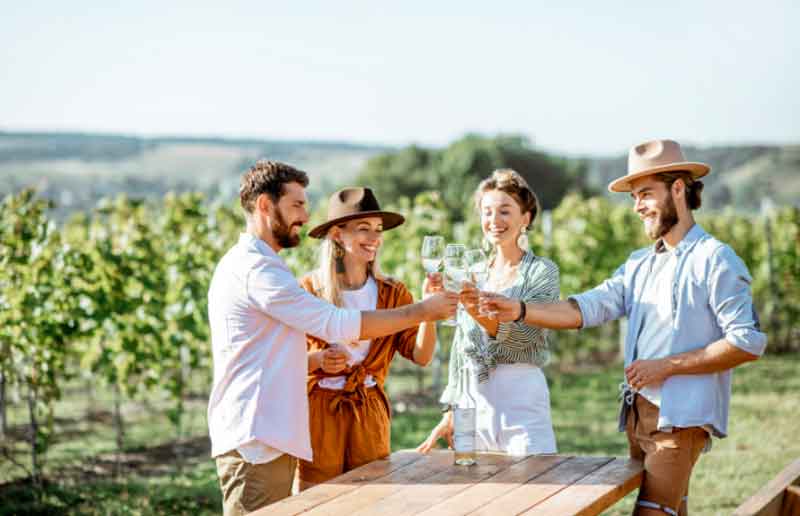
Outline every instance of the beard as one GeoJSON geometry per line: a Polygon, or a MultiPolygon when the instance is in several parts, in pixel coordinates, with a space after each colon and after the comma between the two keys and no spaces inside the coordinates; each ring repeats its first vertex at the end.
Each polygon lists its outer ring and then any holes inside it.
{"type": "Polygon", "coordinates": [[[275,214],[274,223],[271,229],[274,237],[281,248],[289,248],[296,247],[300,242],[300,237],[299,232],[296,234],[291,233],[294,226],[300,227],[303,225],[296,223],[291,225],[287,224],[285,219],[280,209],[276,207],[275,214]]]}
{"type": "Polygon", "coordinates": [[[678,222],[678,216],[674,201],[670,192],[664,203],[658,206],[659,212],[652,223],[645,222],[645,231],[649,238],[656,240],[662,237],[672,229],[678,222]]]}

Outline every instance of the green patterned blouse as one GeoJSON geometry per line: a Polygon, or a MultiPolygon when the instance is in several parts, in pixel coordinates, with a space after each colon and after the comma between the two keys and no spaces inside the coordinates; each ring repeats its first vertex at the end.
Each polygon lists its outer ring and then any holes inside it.
{"type": "MultiPolygon", "coordinates": [[[[500,323],[495,338],[489,337],[485,330],[467,313],[460,313],[450,354],[448,384],[440,400],[443,404],[456,404],[462,395],[470,369],[477,371],[478,382],[486,382],[493,369],[499,364],[525,363],[542,367],[549,361],[547,330],[516,322],[500,323]]],[[[518,270],[518,277],[511,287],[500,292],[503,295],[528,302],[556,302],[560,297],[559,280],[559,268],[551,260],[537,256],[528,250],[523,257],[518,270]]]]}

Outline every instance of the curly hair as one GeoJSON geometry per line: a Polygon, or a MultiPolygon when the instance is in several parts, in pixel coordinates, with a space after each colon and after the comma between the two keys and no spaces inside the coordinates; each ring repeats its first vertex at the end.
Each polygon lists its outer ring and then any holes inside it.
{"type": "Polygon", "coordinates": [[[274,202],[278,201],[284,192],[284,184],[295,182],[306,188],[309,183],[308,175],[304,172],[284,163],[268,160],[258,160],[242,177],[239,194],[242,208],[248,213],[253,213],[256,200],[260,194],[267,194],[274,202]]]}
{"type": "Polygon", "coordinates": [[[520,207],[522,214],[530,213],[530,222],[528,226],[530,228],[536,218],[539,211],[539,202],[537,197],[524,178],[517,172],[511,169],[498,169],[493,172],[491,176],[483,180],[479,185],[475,193],[475,204],[477,209],[480,210],[483,194],[489,191],[499,190],[514,198],[520,207]]]}

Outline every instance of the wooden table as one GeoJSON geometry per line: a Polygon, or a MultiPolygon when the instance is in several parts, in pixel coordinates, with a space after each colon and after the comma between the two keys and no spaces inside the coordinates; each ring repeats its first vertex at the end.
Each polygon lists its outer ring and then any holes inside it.
{"type": "Polygon", "coordinates": [[[445,515],[484,514],[493,516],[511,514],[596,515],[640,485],[643,471],[641,463],[627,458],[562,456],[511,456],[499,454],[479,454],[477,466],[453,466],[453,451],[436,450],[425,456],[409,450],[393,453],[389,458],[372,462],[290,498],[264,508],[254,514],[265,515],[316,514],[357,516],[364,515],[392,516],[406,514],[445,515]]]}

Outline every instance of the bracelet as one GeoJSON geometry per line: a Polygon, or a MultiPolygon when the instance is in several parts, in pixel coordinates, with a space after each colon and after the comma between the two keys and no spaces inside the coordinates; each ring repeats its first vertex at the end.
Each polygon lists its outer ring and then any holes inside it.
{"type": "Polygon", "coordinates": [[[445,414],[453,410],[453,406],[449,404],[445,405],[444,405],[441,410],[442,414],[445,414]]]}
{"type": "Polygon", "coordinates": [[[520,314],[518,318],[513,322],[518,323],[524,322],[526,315],[526,305],[524,301],[520,300],[520,314]]]}

